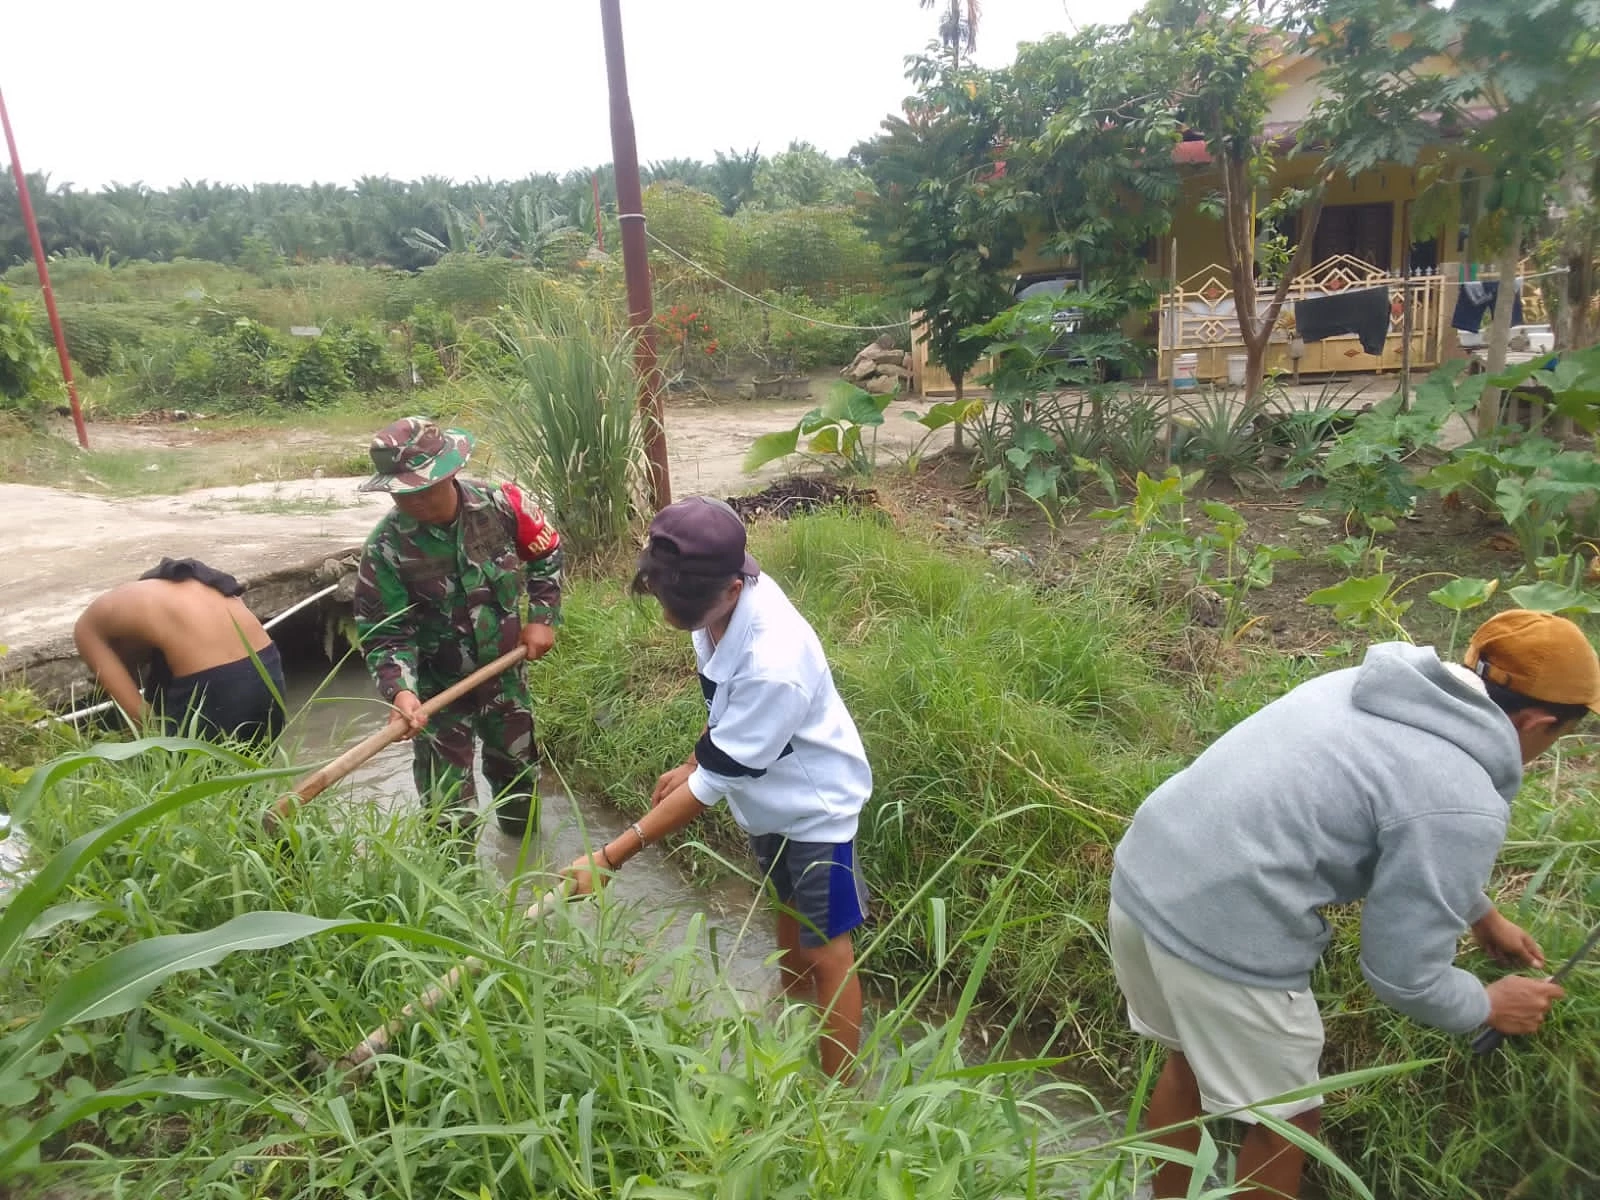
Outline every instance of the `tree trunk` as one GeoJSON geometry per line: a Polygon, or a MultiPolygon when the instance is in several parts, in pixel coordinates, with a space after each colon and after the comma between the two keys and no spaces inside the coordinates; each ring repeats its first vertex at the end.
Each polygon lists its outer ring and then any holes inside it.
{"type": "MultiPolygon", "coordinates": [[[[1515,299],[1515,286],[1523,221],[1519,217],[1509,220],[1505,241],[1497,263],[1498,291],[1490,332],[1487,362],[1488,373],[1492,376],[1504,371],[1506,363],[1515,299]]],[[[1480,439],[1493,432],[1499,423],[1504,393],[1498,388],[1486,387],[1480,399],[1478,411],[1477,434],[1480,439]]]]}
{"type": "Polygon", "coordinates": [[[1592,241],[1583,253],[1572,257],[1569,262],[1567,309],[1568,318],[1567,337],[1561,348],[1576,350],[1586,347],[1588,340],[1588,312],[1593,294],[1593,265],[1595,248],[1592,241]]]}
{"type": "Polygon", "coordinates": [[[1253,187],[1250,180],[1248,160],[1234,155],[1219,155],[1219,162],[1224,202],[1224,224],[1236,318],[1246,355],[1245,400],[1252,401],[1259,393],[1264,381],[1266,351],[1291,285],[1308,264],[1324,203],[1326,180],[1319,180],[1303,212],[1302,229],[1294,254],[1277,283],[1265,312],[1258,313],[1258,294],[1255,276],[1255,232],[1252,221],[1253,187]]]}
{"type": "MultiPolygon", "coordinates": [[[[963,401],[964,373],[952,372],[952,379],[954,387],[955,403],[958,411],[963,401]]],[[[958,452],[964,450],[963,422],[957,420],[953,426],[953,448],[958,452]]]]}

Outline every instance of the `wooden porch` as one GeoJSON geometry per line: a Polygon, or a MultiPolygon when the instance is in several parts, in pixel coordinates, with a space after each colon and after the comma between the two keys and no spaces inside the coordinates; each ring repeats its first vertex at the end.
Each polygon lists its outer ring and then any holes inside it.
{"type": "MultiPolygon", "coordinates": [[[[1301,375],[1398,372],[1405,358],[1406,312],[1410,308],[1410,365],[1413,370],[1434,368],[1455,349],[1446,306],[1446,278],[1436,270],[1403,278],[1352,257],[1340,254],[1317,265],[1292,283],[1267,349],[1266,370],[1296,371],[1294,352],[1299,349],[1298,370],[1301,375]],[[1300,301],[1383,287],[1389,292],[1389,326],[1382,354],[1366,354],[1354,333],[1302,344],[1295,335],[1295,304],[1300,301]]],[[[1228,270],[1214,263],[1180,282],[1162,298],[1159,314],[1158,378],[1172,379],[1179,354],[1197,355],[1196,377],[1200,380],[1227,379],[1229,357],[1244,355],[1228,270]]],[[[1266,314],[1271,295],[1258,299],[1258,313],[1266,314]]]]}

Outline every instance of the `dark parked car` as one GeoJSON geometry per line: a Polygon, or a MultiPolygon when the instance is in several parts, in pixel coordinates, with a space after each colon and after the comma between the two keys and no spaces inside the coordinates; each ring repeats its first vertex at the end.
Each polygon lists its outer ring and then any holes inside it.
{"type": "MultiPolygon", "coordinates": [[[[1079,336],[1096,332],[1087,320],[1084,311],[1070,302],[1072,294],[1083,286],[1081,277],[1075,270],[1054,270],[1018,275],[1013,287],[1013,299],[1019,303],[1043,295],[1053,295],[1061,298],[1052,315],[1056,338],[1049,353],[1050,357],[1074,367],[1088,365],[1087,358],[1078,345],[1079,336]]],[[[1104,379],[1116,379],[1121,372],[1109,362],[1096,360],[1097,375],[1104,379]]]]}

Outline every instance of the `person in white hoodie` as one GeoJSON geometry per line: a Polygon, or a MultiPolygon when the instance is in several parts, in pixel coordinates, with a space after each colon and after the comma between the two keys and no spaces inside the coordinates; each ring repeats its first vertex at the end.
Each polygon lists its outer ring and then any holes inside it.
{"type": "Polygon", "coordinates": [[[862,1004],[851,935],[867,918],[867,892],[854,845],[860,813],[871,793],[872,776],[859,733],[839,695],[818,636],[780,588],[747,552],[744,521],[721,500],[696,496],[672,504],[655,515],[632,588],[659,601],[667,623],[691,633],[709,720],[684,763],[659,777],[651,796],[652,810],[623,833],[566,869],[581,895],[648,845],[682,828],[723,799],[748,838],[760,869],[777,900],[777,937],[785,994],[814,1000],[824,1012],[819,1057],[826,1072],[847,1077],[859,1044],[862,1004]]]}
{"type": "MultiPolygon", "coordinates": [[[[1237,1161],[1238,1196],[1297,1196],[1304,1153],[1255,1119],[1263,1111],[1315,1134],[1322,1097],[1315,1094],[1324,1031],[1309,977],[1332,936],[1322,908],[1362,900],[1360,961],[1367,981],[1381,1000],[1417,1021],[1457,1034],[1487,1025],[1508,1034],[1532,1034],[1562,991],[1550,980],[1510,974],[1487,985],[1453,964],[1459,937],[1469,926],[1480,945],[1501,964],[1544,967],[1536,941],[1497,911],[1485,893],[1524,768],[1600,704],[1600,659],[1576,624],[1549,614],[1512,610],[1491,618],[1474,633],[1462,666],[1443,663],[1432,649],[1401,643],[1373,645],[1360,666],[1313,678],[1234,727],[1144,801],[1116,850],[1108,925],[1113,965],[1133,1030],[1170,1050],[1145,1114],[1152,1130],[1180,1126],[1207,1113],[1228,1113],[1249,1124],[1237,1161]]],[[[1191,1172],[1171,1161],[1155,1171],[1155,1197],[1188,1196],[1191,1172]]],[[[1200,1144],[1197,1125],[1156,1138],[1191,1153],[1200,1144]]]]}

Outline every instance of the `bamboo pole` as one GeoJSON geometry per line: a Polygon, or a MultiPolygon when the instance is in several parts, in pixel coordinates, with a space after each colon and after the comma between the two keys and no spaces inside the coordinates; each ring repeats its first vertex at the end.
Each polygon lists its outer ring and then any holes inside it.
{"type": "MultiPolygon", "coordinates": [[[[400,722],[389,722],[382,728],[302,780],[292,792],[278,798],[263,819],[270,832],[299,805],[309,801],[404,735],[408,725],[400,722]]],[[[430,717],[470,691],[526,659],[527,649],[520,645],[421,704],[421,713],[430,717]]]]}
{"type": "MultiPolygon", "coordinates": [[[[466,979],[482,971],[486,965],[484,961],[471,955],[440,978],[413,1001],[405,1005],[397,1016],[370,1031],[364,1038],[339,1058],[335,1064],[341,1073],[358,1081],[372,1071],[377,1058],[407,1026],[422,1014],[433,1010],[466,979]]],[[[567,891],[567,885],[563,884],[547,891],[523,913],[524,920],[534,921],[542,918],[550,907],[567,891]]]]}

